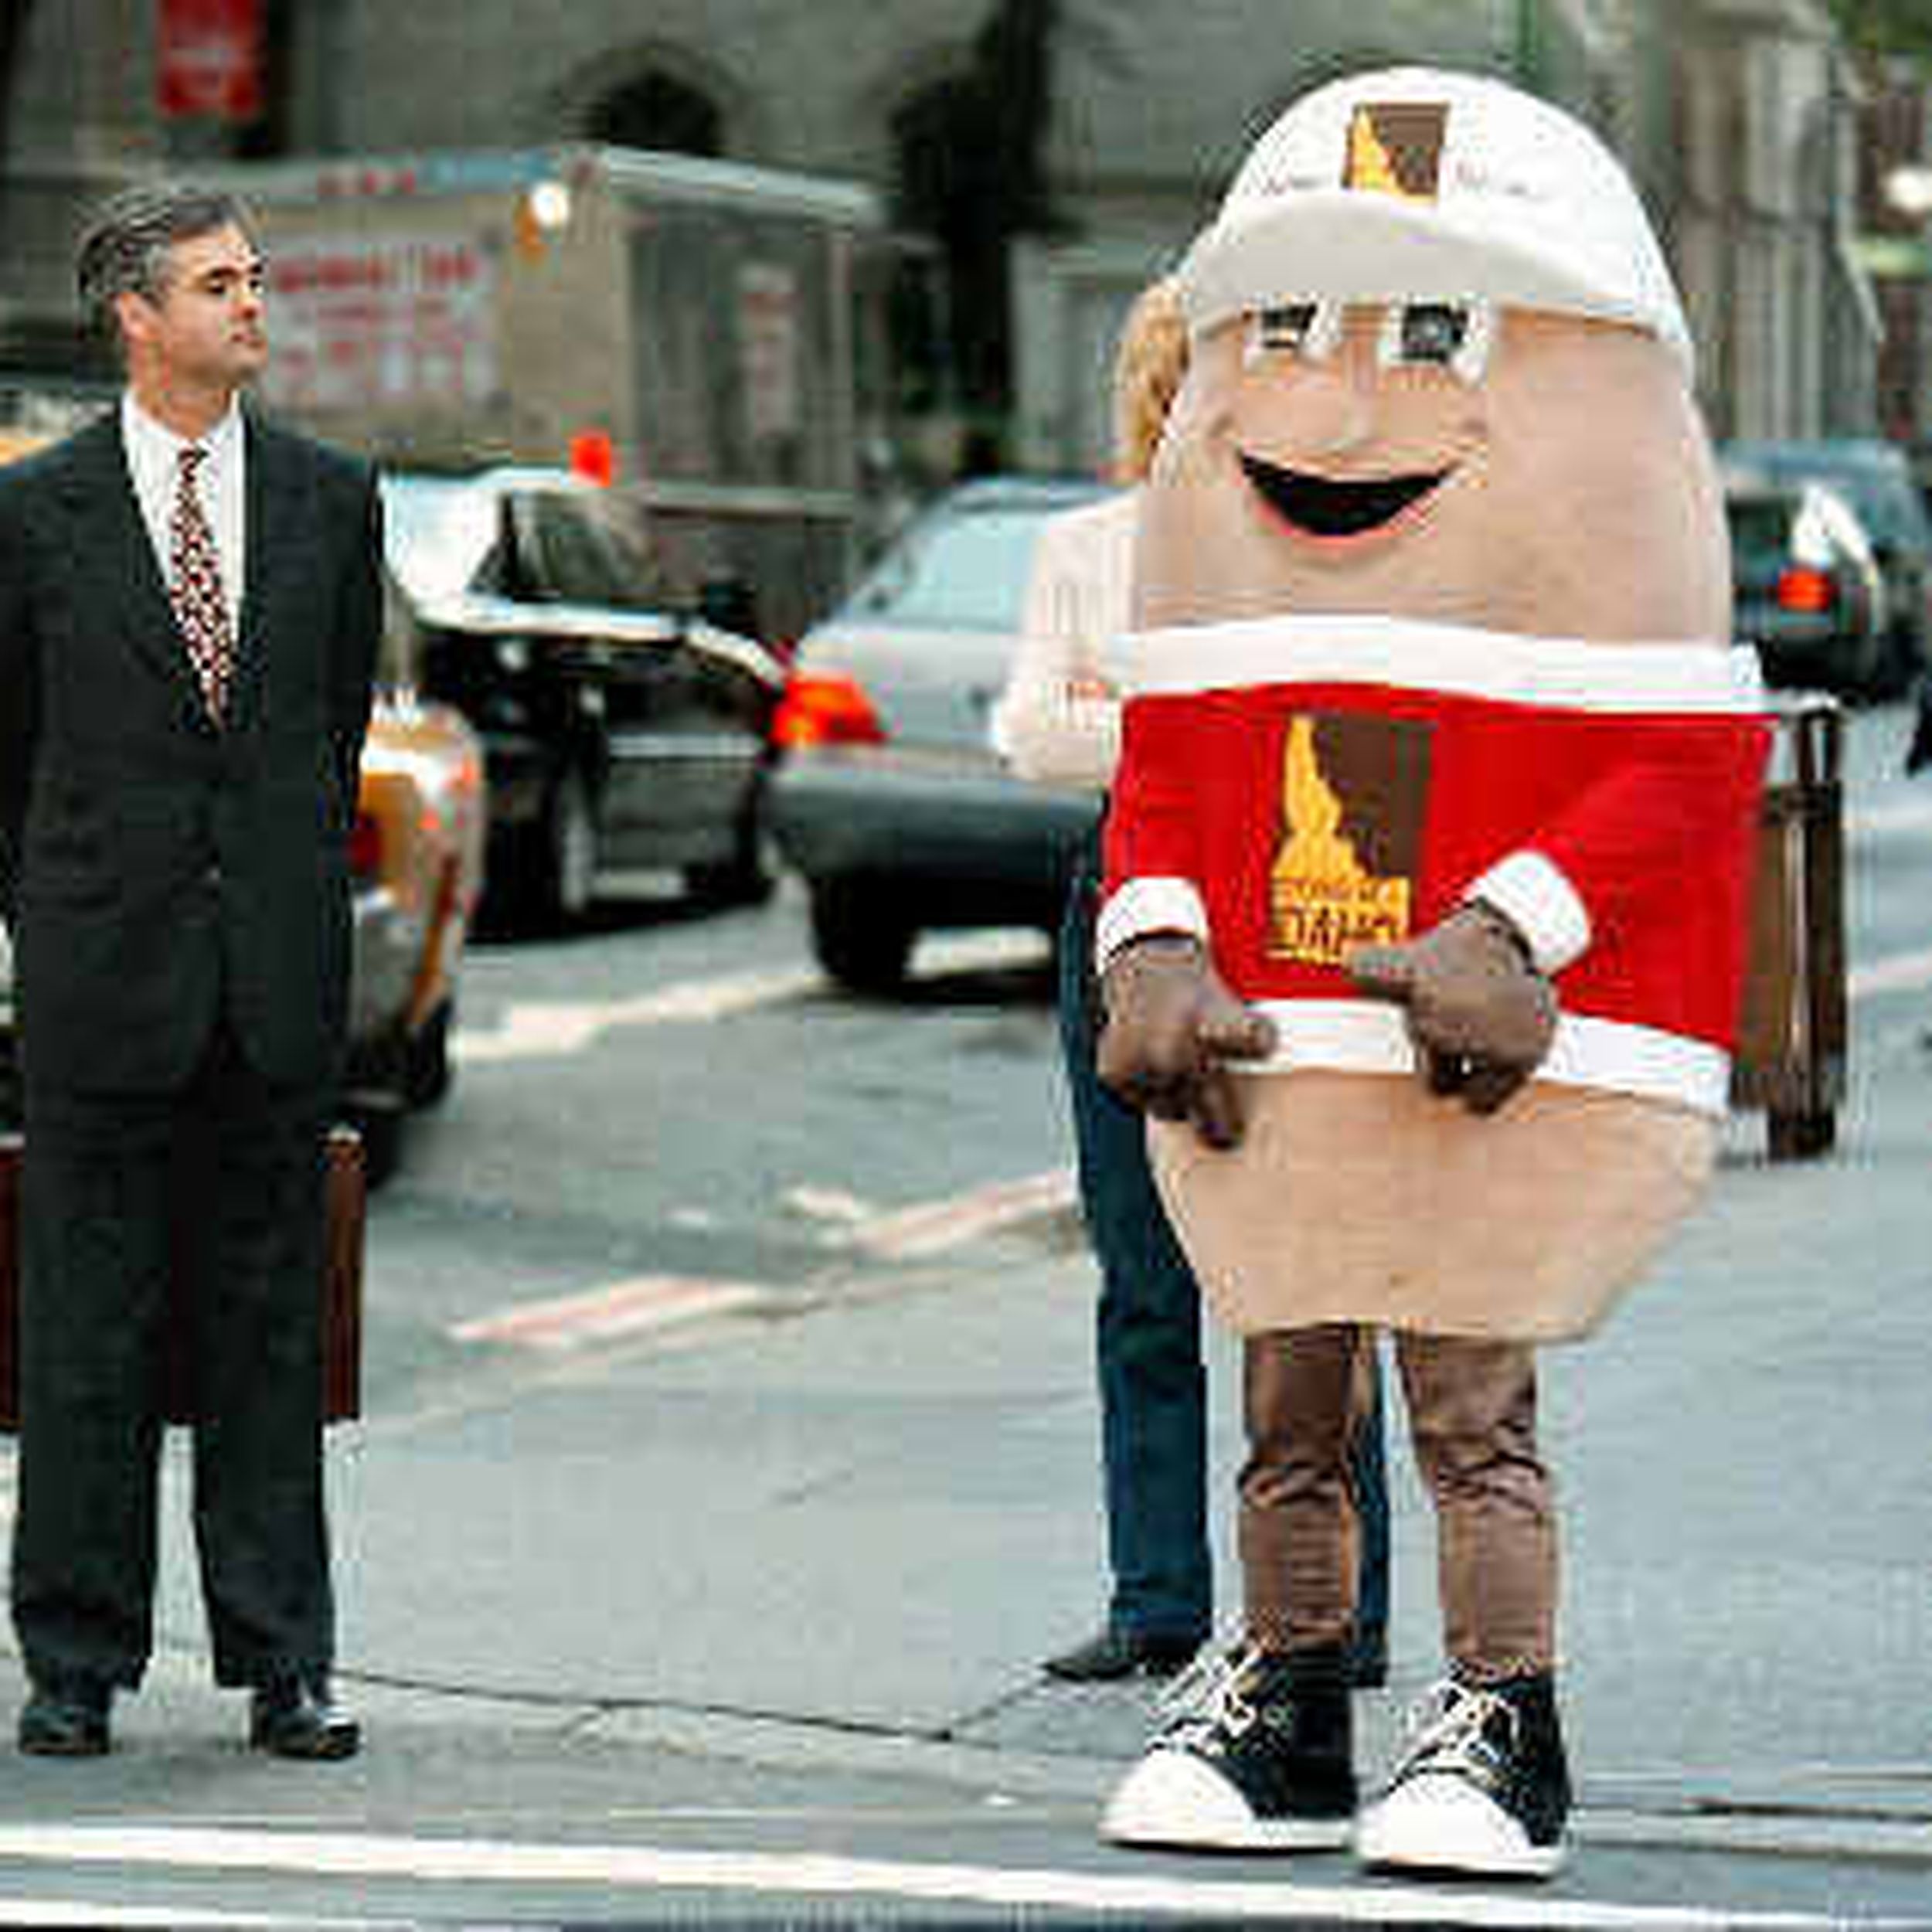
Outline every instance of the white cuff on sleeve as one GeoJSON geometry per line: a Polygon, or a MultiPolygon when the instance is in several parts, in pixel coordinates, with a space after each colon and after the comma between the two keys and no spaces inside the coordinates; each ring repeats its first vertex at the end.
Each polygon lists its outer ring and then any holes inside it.
{"type": "Polygon", "coordinates": [[[1587,907],[1565,874],[1551,860],[1532,849],[1511,854],[1474,881],[1464,897],[1483,901],[1507,917],[1529,943],[1535,964],[1544,973],[1555,973],[1580,957],[1591,944],[1592,928],[1587,907]]]}
{"type": "Polygon", "coordinates": [[[1151,876],[1131,879],[1106,900],[1096,923],[1094,951],[1096,972],[1104,973],[1116,953],[1136,939],[1154,932],[1179,933],[1206,943],[1209,930],[1206,908],[1198,889],[1190,880],[1179,876],[1151,876]]]}

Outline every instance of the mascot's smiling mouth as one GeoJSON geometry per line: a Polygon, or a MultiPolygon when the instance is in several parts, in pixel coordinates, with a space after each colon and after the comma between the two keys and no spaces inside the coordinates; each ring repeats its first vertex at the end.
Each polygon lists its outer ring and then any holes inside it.
{"type": "Polygon", "coordinates": [[[1333,538],[1349,537],[1379,529],[1439,487],[1452,472],[1449,470],[1361,479],[1331,479],[1274,465],[1243,453],[1240,461],[1251,486],[1291,526],[1315,536],[1333,538]]]}

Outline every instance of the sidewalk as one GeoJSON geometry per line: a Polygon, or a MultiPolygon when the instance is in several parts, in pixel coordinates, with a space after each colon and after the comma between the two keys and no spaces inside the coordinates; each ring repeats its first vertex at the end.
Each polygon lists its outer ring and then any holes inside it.
{"type": "MultiPolygon", "coordinates": [[[[235,1753],[209,1770],[206,1739],[240,1726],[239,1705],[208,1691],[179,1497],[170,1500],[161,1656],[149,1689],[118,1712],[117,1759],[0,1797],[0,1861],[18,1816],[148,1818],[192,1764],[211,1810],[356,1815],[398,1832],[487,1809],[531,1835],[546,1811],[607,1832],[620,1794],[674,1787],[693,1806],[723,1790],[756,1805],[830,1790],[963,1791],[1049,1825],[1027,1853],[1125,1877],[1150,1867],[1093,1843],[1099,1804],[1145,1733],[1147,1687],[1048,1685],[1036,1662],[1093,1626],[1103,1601],[1090,1349],[1091,1266],[1062,1221],[1049,1221],[805,1313],[742,1312],[631,1352],[586,1353],[539,1368],[509,1354],[411,1413],[382,1413],[336,1437],[333,1470],[346,1686],[368,1721],[372,1748],[341,1783],[269,1786],[235,1753]]],[[[1932,1485],[1927,1483],[1924,1151],[1887,1136],[1878,1094],[1835,1162],[1767,1168],[1743,1125],[1710,1210],[1595,1342],[1549,1359],[1546,1433],[1567,1505],[1565,1699],[1581,1796],[1569,1890],[1594,1896],[1640,1854],[1709,1852],[1702,1902],[1755,1903],[1753,1861],[1804,1861],[1847,1910],[1920,1884],[1932,1921],[1932,1485]]],[[[1432,1535],[1398,1430],[1393,1684],[1360,1702],[1365,1777],[1387,1764],[1404,1707],[1437,1673],[1432,1535]]],[[[1231,1495],[1233,1352],[1216,1340],[1218,1495],[1231,1495]]],[[[1347,1884],[1345,1859],[1297,1861],[1283,1878],[1347,1884]]],[[[379,1310],[408,1292],[384,1274],[379,1243],[370,1291],[379,1310]]],[[[1225,1879],[1228,1863],[1162,1860],[1158,1869],[1225,1879]]],[[[0,1705],[13,1709],[21,1673],[0,1651],[0,1705]]],[[[1237,1600],[1223,1533],[1223,1607],[1237,1600]]]]}

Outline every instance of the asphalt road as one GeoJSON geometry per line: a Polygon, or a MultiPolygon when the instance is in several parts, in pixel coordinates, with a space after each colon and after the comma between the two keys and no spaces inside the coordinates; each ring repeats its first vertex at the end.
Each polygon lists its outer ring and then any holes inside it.
{"type": "MultiPolygon", "coordinates": [[[[1925,1483],[1932,1088],[1932,789],[1897,777],[1902,711],[1854,719],[1849,753],[1854,1081],[1830,1161],[1769,1165],[1759,1121],[1735,1121],[1710,1209],[1597,1342],[1551,1357],[1547,1426],[1568,1505],[1566,1689],[1583,1800],[1570,1871],[1542,1892],[1371,1884],[1340,1856],[1283,1861],[1131,1857],[1095,1842],[1094,1818],[1148,1720],[1145,1690],[1046,1689],[1036,1659],[1088,1626],[1100,1607],[1087,1264],[1073,1224],[1044,948],[1022,934],[929,943],[903,1002],[858,1002],[826,988],[811,964],[796,891],[760,911],[699,918],[638,881],[570,939],[480,947],[468,962],[454,1094],[412,1130],[370,1225],[368,1420],[333,1439],[345,1680],[371,1734],[354,1765],[312,1770],[256,1763],[239,1748],[240,1709],[209,1689],[181,1508],[172,1510],[159,1658],[103,1764],[0,1764],[0,1923],[1226,1923],[1641,1925],[1932,1922],[1932,1487],[1925,1483]]],[[[1372,1776],[1437,1666],[1430,1529],[1399,1453],[1394,1684],[1361,1704],[1362,1768],[1372,1776]]],[[[1236,1454],[1228,1349],[1216,1343],[1221,1493],[1236,1454]]],[[[18,1687],[18,1661],[0,1651],[0,1702],[18,1687]]]]}

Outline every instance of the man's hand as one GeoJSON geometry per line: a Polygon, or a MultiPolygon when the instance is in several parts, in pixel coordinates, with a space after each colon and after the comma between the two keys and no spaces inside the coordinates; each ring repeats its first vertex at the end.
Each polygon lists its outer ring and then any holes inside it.
{"type": "Polygon", "coordinates": [[[1526,1083],[1546,1055],[1556,1029],[1558,1007],[1553,986],[1532,961],[1528,947],[1509,920],[1492,908],[1477,902],[1464,906],[1419,939],[1396,945],[1359,947],[1344,961],[1348,973],[1365,994],[1402,1006],[1423,1076],[1433,1093],[1459,1096],[1471,1112],[1494,1114],[1526,1083]]]}
{"type": "Polygon", "coordinates": [[[1099,1077],[1125,1103],[1163,1120],[1190,1121],[1206,1145],[1226,1150],[1240,1144],[1243,1124],[1229,1063],[1264,1058],[1274,1048],[1274,1024],[1237,1000],[1214,971],[1201,944],[1190,938],[1163,934],[1134,941],[1117,954],[1103,976],[1100,994],[1106,1018],[1097,1054],[1099,1077]]]}

